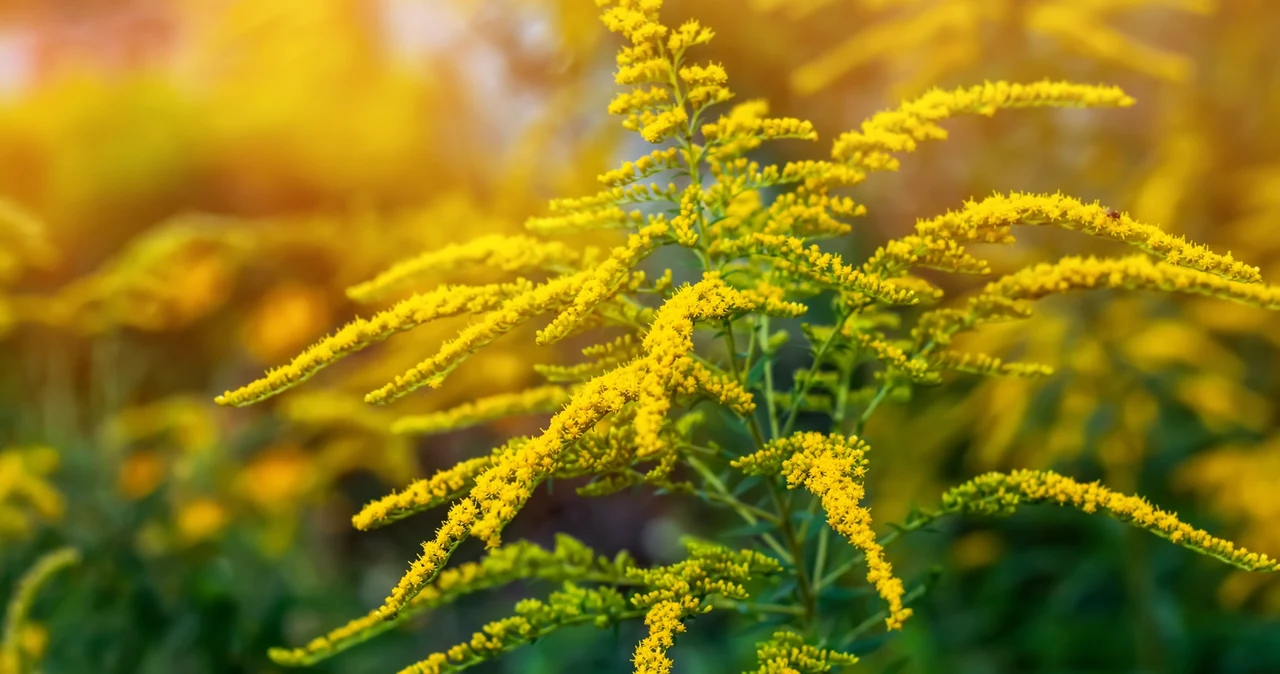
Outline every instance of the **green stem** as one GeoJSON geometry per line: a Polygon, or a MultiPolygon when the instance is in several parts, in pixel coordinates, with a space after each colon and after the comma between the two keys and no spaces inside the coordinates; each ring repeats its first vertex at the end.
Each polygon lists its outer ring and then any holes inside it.
{"type": "Polygon", "coordinates": [[[763,373],[765,399],[771,439],[781,438],[780,429],[774,395],[775,389],[772,369],[774,353],[769,349],[770,317],[762,314],[759,319],[757,331],[755,336],[759,343],[762,355],[766,361],[763,373]]]}
{"type": "MultiPolygon", "coordinates": [[[[890,545],[905,533],[909,533],[925,527],[944,516],[953,512],[949,510],[942,510],[931,513],[927,513],[922,517],[908,524],[899,527],[877,540],[882,547],[890,545]]],[[[858,555],[830,572],[827,576],[819,578],[815,586],[819,591],[837,580],[865,560],[865,553],[858,555]]]]}
{"type": "MultiPolygon", "coordinates": [[[[883,609],[878,612],[870,616],[861,623],[854,627],[845,637],[844,645],[850,644],[860,636],[885,620],[888,616],[888,609],[883,609]]],[[[923,584],[917,586],[907,593],[903,598],[903,604],[908,605],[917,600],[927,592],[928,586],[923,584]]]]}
{"type": "Polygon", "coordinates": [[[717,609],[728,610],[743,610],[755,613],[764,613],[790,615],[803,615],[803,609],[796,606],[774,604],[745,602],[720,598],[712,600],[712,606],[717,609]]]}
{"type": "Polygon", "coordinates": [[[887,395],[889,390],[889,384],[887,380],[881,383],[875,395],[856,422],[854,430],[854,435],[860,437],[867,422],[876,409],[883,401],[887,395]]]}
{"type": "MultiPolygon", "coordinates": [[[[731,494],[720,479],[704,464],[694,457],[688,456],[686,460],[703,478],[715,490],[722,495],[724,502],[734,508],[740,517],[750,525],[755,525],[762,517],[756,514],[766,512],[743,503],[731,494]]],[[[760,536],[783,560],[789,563],[795,563],[792,554],[771,534],[766,532],[760,536]]],[[[769,513],[767,521],[777,522],[777,516],[769,513]]]]}
{"type": "Polygon", "coordinates": [[[775,524],[779,521],[776,515],[757,507],[745,503],[733,496],[727,489],[723,482],[703,463],[695,457],[686,457],[689,463],[715,491],[713,492],[701,491],[700,494],[731,506],[750,524],[756,524],[755,517],[775,524]]]}
{"type": "Polygon", "coordinates": [[[827,352],[834,343],[836,337],[843,328],[844,324],[852,313],[841,316],[831,332],[816,351],[811,365],[799,392],[794,396],[787,413],[786,422],[783,427],[781,435],[785,437],[790,434],[798,418],[799,407],[805,397],[810,391],[827,352]]]}
{"type": "Polygon", "coordinates": [[[771,480],[766,481],[769,494],[778,512],[780,530],[793,558],[799,598],[804,610],[803,616],[806,625],[812,624],[816,616],[816,600],[817,596],[805,567],[802,543],[798,538],[791,522],[791,514],[789,504],[779,493],[777,484],[771,480]]]}
{"type": "MultiPolygon", "coordinates": [[[[828,550],[830,533],[831,529],[824,524],[819,530],[818,537],[817,549],[815,557],[814,567],[811,577],[815,579],[821,579],[823,573],[828,550]]],[[[815,585],[815,592],[821,589],[815,585]]],[[[815,497],[814,502],[818,499],[815,497]]]]}

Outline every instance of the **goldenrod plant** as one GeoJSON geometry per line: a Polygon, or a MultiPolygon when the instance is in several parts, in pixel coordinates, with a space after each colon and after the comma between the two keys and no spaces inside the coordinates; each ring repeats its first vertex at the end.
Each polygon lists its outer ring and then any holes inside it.
{"type": "Polygon", "coordinates": [[[948,135],[942,124],[951,117],[1026,108],[1124,108],[1135,101],[1118,87],[1057,81],[995,82],[949,90],[933,89],[836,137],[829,158],[770,164],[752,158],[765,143],[817,140],[813,125],[801,119],[769,117],[764,100],[734,103],[723,66],[693,59],[715,33],[694,19],[674,27],[661,22],[661,0],[598,0],[604,25],[627,40],[616,56],[619,93],[608,109],[655,149],[600,176],[605,188],[591,196],[552,200],[550,214],[528,220],[529,235],[484,238],[414,258],[349,291],[354,300],[370,300],[413,288],[419,291],[366,319],[357,319],[256,381],[217,397],[221,405],[246,406],[282,393],[357,351],[441,317],[472,316],[472,322],[418,364],[366,394],[365,402],[385,406],[422,389],[441,389],[470,356],[539,317],[550,317],[534,338],[538,345],[597,338],[580,363],[540,365],[546,386],[467,404],[451,411],[392,422],[402,432],[437,433],[503,417],[557,408],[542,432],[513,439],[370,504],[352,518],[357,529],[373,529],[430,508],[449,506],[445,520],[378,609],[301,648],[272,651],[281,665],[310,664],[386,631],[386,626],[482,587],[532,577],[566,583],[546,599],[518,603],[515,616],[491,623],[469,641],[410,665],[404,672],[457,672],[569,625],[643,621],[648,633],[632,651],[635,672],[671,672],[670,648],[694,617],[727,608],[753,622],[784,622],[790,628],[759,644],[760,671],[822,671],[854,662],[852,654],[827,648],[882,625],[890,632],[903,628],[928,585],[911,585],[896,570],[889,544],[950,514],[1005,514],[1022,505],[1053,503],[1108,516],[1245,571],[1276,572],[1278,560],[1213,536],[1140,498],[1043,470],[985,474],[946,492],[937,507],[918,511],[888,533],[878,533],[865,480],[878,452],[860,436],[881,405],[957,376],[1044,378],[1053,372],[1048,364],[1004,360],[1003,355],[954,349],[957,337],[1031,316],[1034,300],[1079,290],[1102,289],[1199,295],[1267,310],[1280,309],[1280,287],[1265,284],[1257,268],[1134,219],[1127,212],[1057,193],[997,193],[916,223],[913,233],[888,241],[856,264],[818,243],[848,234],[867,208],[842,192],[898,167],[904,155],[948,135]],[[555,551],[503,542],[503,533],[542,483],[579,478],[583,497],[649,489],[723,508],[752,528],[753,545],[739,550],[714,542],[688,541],[688,558],[670,565],[642,567],[624,558],[611,562],[564,538],[555,551]],[[1068,229],[1138,251],[1115,257],[1071,256],[1000,275],[960,302],[945,302],[938,274],[993,274],[975,244],[1013,244],[1015,226],[1068,229]],[[836,618],[823,610],[823,597],[861,575],[884,605],[850,633],[830,634],[836,618]],[[487,265],[515,276],[485,285],[422,286],[434,270],[470,263],[487,265]],[[610,249],[565,247],[557,235],[620,229],[626,239],[610,249]],[[782,345],[800,335],[809,342],[809,366],[791,374],[778,366],[782,345]],[[654,266],[653,253],[664,248],[683,250],[695,264],[694,277],[654,266]],[[491,549],[482,561],[452,567],[449,559],[471,537],[491,549]],[[838,565],[836,537],[854,553],[838,565]]]}

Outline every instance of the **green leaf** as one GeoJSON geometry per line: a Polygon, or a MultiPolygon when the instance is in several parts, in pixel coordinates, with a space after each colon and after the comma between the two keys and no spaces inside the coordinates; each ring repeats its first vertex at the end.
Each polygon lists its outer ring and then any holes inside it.
{"type": "Polygon", "coordinates": [[[736,497],[754,487],[762,481],[762,477],[758,475],[753,475],[747,477],[736,484],[730,494],[736,497]]]}

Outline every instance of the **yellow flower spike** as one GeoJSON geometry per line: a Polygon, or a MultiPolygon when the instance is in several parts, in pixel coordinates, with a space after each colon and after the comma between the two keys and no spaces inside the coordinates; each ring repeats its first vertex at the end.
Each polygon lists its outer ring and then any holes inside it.
{"type": "Polygon", "coordinates": [[[214,400],[221,405],[243,406],[267,399],[304,381],[320,370],[351,354],[377,343],[393,335],[440,318],[489,310],[511,297],[530,294],[532,285],[525,280],[513,283],[478,286],[445,286],[429,293],[410,297],[368,319],[357,319],[309,348],[286,365],[267,372],[266,376],[234,391],[228,391],[214,400]]]}
{"type": "Polygon", "coordinates": [[[648,629],[648,634],[636,647],[632,660],[635,674],[668,674],[672,671],[673,661],[665,654],[674,644],[675,635],[685,631],[683,620],[685,613],[683,606],[677,601],[663,601],[651,606],[645,615],[645,624],[648,629]]]}
{"type": "Polygon", "coordinates": [[[936,309],[922,316],[913,332],[916,342],[931,341],[946,345],[956,333],[983,323],[1025,317],[1032,313],[1027,301],[1081,289],[1111,289],[1148,290],[1209,296],[1263,309],[1280,310],[1280,286],[1233,281],[1205,272],[1155,261],[1143,254],[1119,258],[1067,257],[1055,263],[1037,264],[991,282],[976,296],[969,300],[967,309],[936,309]]]}
{"type": "Polygon", "coordinates": [[[986,301],[1011,300],[1031,300],[1076,289],[1098,288],[1155,290],[1211,296],[1265,309],[1280,309],[1280,286],[1246,283],[1224,279],[1212,274],[1182,267],[1166,262],[1154,262],[1144,254],[1118,258],[1068,257],[1051,264],[1039,264],[1004,277],[988,285],[974,301],[980,306],[986,301]]]}
{"type": "Polygon", "coordinates": [[[879,113],[862,123],[860,130],[847,132],[838,137],[833,146],[832,155],[834,159],[865,171],[896,170],[899,165],[895,153],[914,151],[920,141],[945,139],[947,134],[937,123],[959,114],[978,114],[990,116],[1000,109],[1040,107],[1127,107],[1135,102],[1118,87],[1089,85],[1045,80],[1033,83],[988,82],[983,85],[951,90],[934,89],[915,99],[904,102],[898,109],[879,113]]]}
{"type": "Polygon", "coordinates": [[[1180,521],[1175,514],[1154,507],[1143,498],[1115,492],[1096,482],[1085,484],[1051,471],[1018,470],[1010,473],[988,473],[946,492],[943,497],[943,507],[950,511],[989,514],[1008,514],[1021,504],[1052,503],[1076,508],[1088,514],[1099,512],[1152,533],[1184,547],[1248,571],[1280,571],[1280,561],[1263,554],[1253,552],[1180,521]]]}
{"type": "Polygon", "coordinates": [[[1157,227],[1136,221],[1125,214],[1104,207],[1096,202],[1089,204],[1061,194],[1031,194],[1014,192],[1007,195],[996,194],[979,201],[966,201],[963,209],[916,223],[916,233],[922,236],[966,242],[1004,242],[1012,225],[1042,225],[1083,232],[1095,237],[1129,244],[1172,264],[1211,273],[1230,280],[1252,283],[1261,281],[1259,269],[1234,259],[1230,254],[1220,255],[1201,245],[1187,242],[1185,238],[1168,234],[1157,227]]]}
{"type": "Polygon", "coordinates": [[[704,205],[702,188],[698,185],[690,185],[681,196],[679,213],[671,222],[674,237],[677,243],[686,247],[692,248],[697,246],[699,239],[697,225],[701,217],[704,205]]]}
{"type": "Polygon", "coordinates": [[[554,412],[569,400],[569,390],[561,386],[552,386],[537,387],[518,392],[484,397],[451,409],[432,413],[402,417],[394,421],[390,427],[391,433],[420,435],[444,433],[459,430],[509,417],[554,412]]]}
{"type": "Polygon", "coordinates": [[[711,609],[702,602],[708,595],[718,595],[732,599],[747,599],[747,594],[741,583],[755,577],[776,572],[780,569],[776,561],[758,552],[747,550],[734,551],[718,545],[688,539],[683,542],[690,552],[690,558],[669,566],[646,569],[633,568],[628,570],[629,577],[640,582],[646,590],[631,596],[631,604],[646,609],[645,618],[648,634],[637,646],[632,657],[636,672],[670,672],[673,664],[666,653],[674,644],[675,635],[685,631],[683,620],[711,609]]]}
{"type": "Polygon", "coordinates": [[[925,384],[936,384],[940,381],[936,368],[932,367],[930,362],[923,359],[911,357],[901,346],[891,343],[873,333],[861,332],[854,333],[848,324],[843,331],[853,339],[862,349],[871,354],[892,372],[898,372],[915,382],[925,384]]]}
{"type": "Polygon", "coordinates": [[[607,172],[598,176],[598,180],[605,185],[616,187],[620,187],[641,179],[646,178],[661,172],[678,168],[682,166],[682,156],[678,147],[654,149],[651,153],[631,162],[624,162],[621,167],[607,172]]]}
{"type": "Polygon", "coordinates": [[[859,661],[856,656],[826,649],[822,649],[806,644],[802,636],[794,632],[784,629],[774,632],[770,639],[761,642],[756,645],[757,660],[761,663],[757,669],[752,670],[747,674],[819,674],[831,671],[833,667],[841,667],[855,664],[859,661]]]}
{"type": "Polygon", "coordinates": [[[469,562],[442,572],[432,584],[421,592],[394,619],[384,620],[377,610],[353,620],[297,648],[272,648],[268,656],[277,664],[290,667],[314,665],[390,630],[422,614],[476,592],[498,588],[526,579],[562,582],[567,581],[586,581],[610,583],[626,582],[626,571],[633,565],[629,558],[622,556],[612,560],[598,555],[586,546],[566,535],[559,534],[554,550],[547,550],[528,542],[518,542],[494,550],[476,562],[469,562]]]}
{"type": "Polygon", "coordinates": [[[684,374],[683,379],[677,383],[677,390],[684,395],[704,394],[742,416],[750,415],[756,407],[753,395],[737,381],[728,375],[714,372],[705,364],[689,359],[676,368],[684,374]]]}
{"type": "MultiPolygon", "coordinates": [[[[657,202],[673,202],[678,200],[680,192],[673,182],[665,186],[655,183],[634,183],[624,187],[612,187],[585,197],[551,199],[548,207],[551,213],[572,215],[576,212],[612,213],[611,217],[616,218],[621,225],[639,224],[644,221],[639,213],[627,213],[621,216],[617,215],[616,207],[621,205],[657,202]]],[[[556,218],[533,218],[526,222],[527,227],[534,229],[555,229],[550,225],[556,218]]],[[[570,230],[566,225],[562,230],[570,230]]],[[[584,229],[580,226],[575,229],[584,229]]]]}
{"type": "Polygon", "coordinates": [[[619,229],[637,226],[643,222],[643,216],[637,212],[627,212],[615,205],[606,205],[601,207],[578,210],[570,210],[550,216],[529,218],[525,223],[525,227],[531,231],[544,234],[564,234],[576,232],[610,229],[619,229]]]}
{"type": "Polygon", "coordinates": [[[590,276],[590,272],[580,272],[575,274],[557,277],[535,286],[525,285],[524,292],[504,297],[505,301],[462,330],[457,337],[441,345],[435,355],[421,362],[383,387],[366,395],[365,401],[372,404],[387,404],[423,386],[438,387],[449,373],[472,353],[533,318],[569,302],[590,276]]]}
{"type": "Polygon", "coordinates": [[[368,504],[352,517],[353,526],[360,530],[373,530],[417,513],[443,505],[463,496],[474,484],[475,478],[493,465],[502,449],[509,447],[513,448],[528,439],[516,439],[491,455],[464,460],[446,469],[440,470],[428,478],[418,480],[401,490],[392,493],[368,504]]]}
{"type": "Polygon", "coordinates": [[[635,366],[624,366],[600,376],[585,384],[551,420],[546,431],[511,452],[504,453],[492,466],[476,477],[469,496],[455,504],[434,540],[424,543],[424,552],[385,600],[381,615],[392,616],[438,574],[452,551],[467,536],[474,535],[495,548],[500,542],[500,531],[516,514],[539,483],[554,472],[565,449],[589,431],[603,418],[618,411],[628,402],[635,399],[639,384],[635,366]]]}
{"type": "Polygon", "coordinates": [[[495,658],[519,647],[533,642],[561,628],[587,624],[603,629],[623,620],[639,617],[639,612],[629,609],[622,595],[616,590],[609,587],[586,589],[567,581],[559,591],[552,593],[546,600],[526,599],[516,604],[515,616],[488,623],[468,640],[402,670],[399,674],[442,674],[456,672],[495,658]]]}
{"type": "Polygon", "coordinates": [[[491,235],[460,244],[452,244],[397,263],[371,280],[349,287],[346,292],[348,297],[358,302],[373,302],[398,289],[417,282],[423,277],[442,273],[466,266],[483,266],[509,272],[527,272],[574,265],[580,261],[581,253],[562,242],[548,242],[525,236],[491,235]]]}
{"type": "Polygon", "coordinates": [[[60,548],[44,555],[22,576],[12,594],[5,613],[2,636],[0,640],[0,672],[16,673],[36,670],[36,664],[25,651],[22,638],[29,621],[29,613],[40,590],[49,582],[53,575],[66,568],[79,563],[81,556],[78,550],[71,548],[60,548]]]}
{"type": "Polygon", "coordinates": [[[740,157],[761,145],[764,140],[787,139],[817,140],[817,134],[810,122],[793,118],[767,118],[768,104],[762,100],[753,100],[736,105],[725,115],[716,121],[704,124],[701,129],[712,158],[718,162],[740,157]]]}
{"type": "Polygon", "coordinates": [[[930,365],[935,368],[988,376],[1039,377],[1052,375],[1054,371],[1051,367],[1037,363],[1004,362],[1001,358],[981,353],[970,353],[950,351],[944,351],[930,356],[930,365]]]}
{"type": "Polygon", "coordinates": [[[867,578],[888,606],[887,628],[898,630],[913,611],[903,605],[904,588],[901,580],[895,577],[871,526],[871,513],[861,502],[865,494],[862,481],[865,477],[867,444],[855,437],[806,432],[771,442],[767,447],[753,454],[734,460],[731,464],[749,474],[782,474],[786,479],[789,488],[803,487],[819,498],[831,528],[846,537],[853,546],[863,551],[868,567],[867,578]]]}
{"type": "Polygon", "coordinates": [[[609,103],[608,112],[615,115],[626,115],[664,106],[670,102],[670,95],[667,89],[656,87],[648,87],[620,93],[609,103]]]}
{"type": "Polygon", "coordinates": [[[657,455],[665,447],[660,432],[679,373],[674,368],[692,349],[693,321],[725,317],[733,312],[757,308],[713,274],[694,286],[684,287],[662,306],[644,342],[645,357],[587,382],[551,420],[546,432],[504,457],[477,478],[468,498],[461,503],[471,504],[455,519],[453,511],[435,540],[424,545],[424,555],[386,601],[385,613],[392,614],[439,571],[441,563],[464,536],[473,535],[493,546],[498,544],[500,532],[532,494],[533,488],[555,471],[566,448],[606,417],[619,411],[627,402],[638,401],[634,421],[638,457],[657,455]]]}
{"type": "Polygon", "coordinates": [[[582,382],[616,367],[638,356],[642,345],[630,332],[611,342],[590,346],[583,349],[583,355],[593,360],[575,365],[557,365],[535,364],[534,369],[550,382],[582,382]]]}
{"type": "Polygon", "coordinates": [[[778,196],[769,207],[765,220],[764,234],[787,235],[799,238],[841,236],[851,231],[851,226],[847,223],[837,220],[835,216],[850,218],[866,215],[866,208],[846,197],[831,197],[825,194],[825,186],[818,186],[819,192],[813,194],[809,188],[800,188],[795,192],[778,196]]]}
{"type": "Polygon", "coordinates": [[[567,307],[545,328],[537,333],[537,343],[541,345],[551,344],[571,334],[574,327],[593,310],[613,297],[623,283],[633,276],[633,267],[664,242],[671,226],[661,218],[654,220],[638,232],[629,236],[626,244],[613,249],[608,258],[593,269],[583,272],[582,279],[572,303],[567,307]]]}
{"type": "Polygon", "coordinates": [[[807,246],[803,240],[794,237],[759,233],[755,233],[740,240],[719,242],[711,248],[713,252],[725,257],[736,257],[749,254],[763,254],[774,258],[780,271],[803,278],[840,291],[861,293],[887,303],[908,305],[917,303],[918,299],[910,289],[895,286],[844,263],[839,255],[825,252],[815,245],[807,246]]]}
{"type": "Polygon", "coordinates": [[[469,497],[459,501],[452,506],[445,521],[438,530],[436,538],[422,544],[422,554],[410,564],[410,568],[393,589],[377,612],[382,619],[392,619],[429,583],[438,575],[459,543],[470,533],[471,526],[475,522],[478,509],[476,502],[469,497]]]}
{"type": "Polygon", "coordinates": [[[679,368],[693,348],[694,322],[726,317],[735,312],[758,308],[747,296],[729,287],[718,276],[710,275],[694,285],[681,288],[663,304],[643,341],[645,356],[640,362],[644,368],[639,390],[634,423],[637,435],[637,454],[642,457],[656,455],[665,447],[659,433],[665,417],[671,406],[671,396],[677,384],[685,375],[679,368]]]}

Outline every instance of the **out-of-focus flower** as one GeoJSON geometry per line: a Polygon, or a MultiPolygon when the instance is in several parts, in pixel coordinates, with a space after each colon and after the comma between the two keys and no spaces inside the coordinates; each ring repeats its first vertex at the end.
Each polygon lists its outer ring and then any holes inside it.
{"type": "Polygon", "coordinates": [[[255,508],[264,513],[275,514],[297,508],[302,500],[316,484],[315,466],[312,459],[296,445],[282,445],[268,448],[255,456],[239,471],[235,481],[235,491],[255,508]]]}
{"type": "Polygon", "coordinates": [[[120,467],[117,480],[117,487],[122,495],[131,500],[142,499],[154,492],[166,478],[167,465],[157,451],[136,451],[125,458],[120,467]]]}
{"type": "Polygon", "coordinates": [[[295,351],[313,338],[314,334],[323,330],[330,322],[331,309],[329,295],[320,289],[293,282],[282,282],[267,292],[250,311],[245,320],[243,344],[259,362],[275,362],[295,351]]]}
{"type": "Polygon", "coordinates": [[[58,467],[60,459],[56,450],[43,446],[7,448],[0,452],[0,541],[29,535],[41,523],[56,520],[62,517],[65,507],[64,497],[49,480],[50,476],[58,467]]]}
{"type": "Polygon", "coordinates": [[[201,497],[178,505],[175,517],[175,528],[179,539],[183,544],[190,545],[208,540],[218,535],[228,523],[229,514],[225,506],[215,499],[208,497],[201,497]]]}

